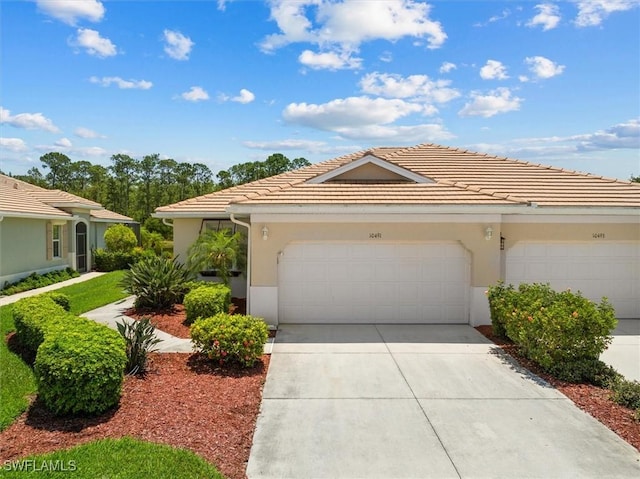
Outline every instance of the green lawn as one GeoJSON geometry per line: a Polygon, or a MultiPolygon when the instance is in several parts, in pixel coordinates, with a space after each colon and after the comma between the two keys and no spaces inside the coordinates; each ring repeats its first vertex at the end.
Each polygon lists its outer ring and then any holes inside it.
{"type": "Polygon", "coordinates": [[[179,478],[184,479],[224,479],[217,469],[192,452],[164,445],[149,443],[129,438],[117,439],[106,439],[92,442],[66,450],[43,455],[33,456],[27,459],[3,465],[0,469],[0,477],[33,478],[55,478],[66,477],[89,478],[134,479],[142,478],[151,479],[179,478]],[[21,467],[30,470],[17,471],[8,469],[21,467]]]}
{"type": "MultiPolygon", "coordinates": [[[[36,392],[35,378],[30,367],[23,362],[21,358],[10,351],[4,339],[7,334],[15,329],[12,314],[12,305],[0,306],[0,331],[3,339],[0,343],[0,430],[6,429],[28,406],[28,397],[36,392]]],[[[125,274],[121,271],[115,271],[87,281],[58,289],[57,291],[67,294],[70,298],[71,310],[74,314],[80,314],[127,297],[127,296],[117,284],[125,274]]]]}

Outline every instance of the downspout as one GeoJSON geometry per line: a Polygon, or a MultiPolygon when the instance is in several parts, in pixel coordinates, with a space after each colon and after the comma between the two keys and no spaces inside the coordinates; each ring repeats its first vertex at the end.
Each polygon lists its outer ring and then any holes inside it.
{"type": "Polygon", "coordinates": [[[247,283],[246,314],[250,314],[250,297],[251,275],[251,252],[252,248],[251,229],[251,225],[236,219],[234,213],[230,213],[230,220],[234,223],[247,228],[248,247],[247,256],[247,283]]]}
{"type": "Polygon", "coordinates": [[[169,223],[167,222],[167,218],[162,218],[162,223],[167,226],[171,227],[173,229],[174,226],[173,223],[169,223]]]}

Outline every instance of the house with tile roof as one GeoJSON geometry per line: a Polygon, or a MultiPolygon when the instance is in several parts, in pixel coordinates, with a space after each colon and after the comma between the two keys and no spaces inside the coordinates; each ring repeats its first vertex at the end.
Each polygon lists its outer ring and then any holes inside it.
{"type": "Polygon", "coordinates": [[[105,209],[100,204],[60,190],[49,190],[0,174],[0,286],[8,282],[14,282],[34,272],[41,274],[58,269],[70,267],[80,272],[87,272],[91,267],[91,249],[104,246],[103,234],[109,226],[115,223],[120,223],[137,226],[133,219],[105,209]]]}
{"type": "Polygon", "coordinates": [[[188,248],[205,228],[238,227],[248,234],[248,261],[246,283],[248,311],[273,323],[451,323],[486,324],[490,322],[486,288],[502,279],[508,283],[548,282],[556,289],[572,288],[597,301],[605,295],[613,304],[619,318],[640,318],[640,184],[431,144],[408,147],[372,148],[290,172],[158,208],[154,216],[174,221],[174,253],[185,259],[188,248]]]}

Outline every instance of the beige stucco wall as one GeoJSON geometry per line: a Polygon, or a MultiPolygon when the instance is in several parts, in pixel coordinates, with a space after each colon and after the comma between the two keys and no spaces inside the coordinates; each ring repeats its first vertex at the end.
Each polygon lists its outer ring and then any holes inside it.
{"type": "Polygon", "coordinates": [[[519,241],[568,241],[591,242],[622,241],[640,241],[640,222],[623,224],[615,223],[582,224],[578,223],[556,223],[552,224],[536,223],[519,224],[515,223],[506,223],[501,225],[501,232],[505,239],[505,250],[509,249],[519,241]]]}
{"type": "Polygon", "coordinates": [[[402,242],[457,241],[469,251],[472,259],[471,274],[471,286],[481,286],[495,283],[500,277],[500,241],[497,232],[489,242],[484,237],[485,224],[425,223],[360,223],[356,224],[344,223],[337,224],[325,223],[272,223],[268,225],[270,237],[266,241],[262,239],[261,225],[255,225],[252,229],[253,252],[251,273],[253,286],[277,286],[277,260],[278,252],[283,251],[288,243],[296,241],[341,241],[402,242]],[[382,237],[374,239],[369,238],[372,233],[382,237]]]}
{"type": "MultiPolygon", "coordinates": [[[[47,249],[46,240],[46,220],[11,218],[5,217],[0,224],[0,278],[1,282],[19,280],[18,276],[26,276],[32,272],[60,268],[68,266],[68,256],[59,259],[47,260],[46,253],[47,249]]],[[[68,228],[64,227],[64,234],[68,235],[68,228]]]]}
{"type": "Polygon", "coordinates": [[[174,229],[174,237],[173,242],[174,256],[178,256],[178,260],[183,263],[186,263],[187,257],[187,252],[189,248],[196,240],[199,234],[202,223],[202,218],[197,218],[195,219],[176,219],[173,221],[174,229]]]}

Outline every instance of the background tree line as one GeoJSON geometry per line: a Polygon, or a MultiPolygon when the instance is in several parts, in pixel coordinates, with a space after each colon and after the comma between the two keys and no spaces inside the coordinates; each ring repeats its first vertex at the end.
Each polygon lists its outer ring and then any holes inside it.
{"type": "Polygon", "coordinates": [[[159,222],[150,217],[155,208],[237,185],[264,178],[311,164],[305,158],[291,160],[279,153],[272,154],[266,160],[238,164],[217,173],[215,181],[211,170],[203,163],[183,163],[170,159],[161,159],[158,154],[147,155],[138,160],[124,154],[115,154],[110,159],[111,164],[107,167],[84,161],[73,161],[63,153],[49,152],[40,157],[43,172],[37,167],[30,168],[26,175],[13,175],[18,179],[46,188],[62,190],[102,204],[105,208],[130,217],[148,226],[148,230],[159,230],[166,232],[159,222]]]}

